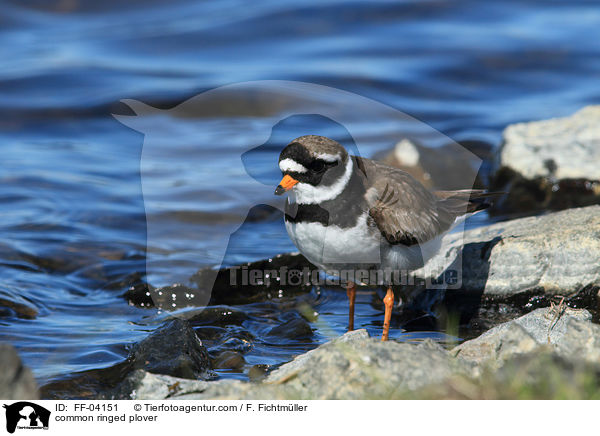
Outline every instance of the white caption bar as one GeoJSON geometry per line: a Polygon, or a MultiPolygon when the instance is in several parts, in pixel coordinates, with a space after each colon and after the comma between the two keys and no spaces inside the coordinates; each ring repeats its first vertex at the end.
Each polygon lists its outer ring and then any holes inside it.
{"type": "Polygon", "coordinates": [[[136,431],[141,435],[201,434],[278,435],[298,434],[309,436],[313,434],[352,435],[417,435],[426,434],[460,435],[480,433],[505,436],[509,431],[521,434],[573,434],[590,430],[594,424],[584,418],[592,415],[598,403],[573,401],[566,402],[454,401],[226,401],[44,401],[22,402],[3,400],[5,407],[0,416],[1,434],[30,435],[74,435],[81,436],[129,434],[136,431]]]}

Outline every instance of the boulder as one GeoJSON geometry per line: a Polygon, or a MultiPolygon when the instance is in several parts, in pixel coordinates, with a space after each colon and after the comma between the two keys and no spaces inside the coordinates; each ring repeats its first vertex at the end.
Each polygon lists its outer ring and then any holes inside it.
{"type": "Polygon", "coordinates": [[[187,321],[175,318],[162,326],[140,342],[133,346],[128,357],[127,361],[133,369],[143,368],[152,373],[163,374],[192,379],[211,377],[210,368],[210,361],[208,352],[187,321]]]}
{"type": "Polygon", "coordinates": [[[42,387],[42,397],[48,399],[131,399],[139,385],[140,374],[145,372],[170,376],[176,378],[196,380],[197,379],[212,379],[216,377],[212,370],[208,352],[187,320],[175,318],[165,323],[144,339],[131,347],[128,357],[123,361],[110,367],[85,371],[73,374],[69,378],[48,383],[42,387]]]}
{"type": "Polygon", "coordinates": [[[542,216],[525,218],[498,223],[468,231],[449,234],[444,238],[442,249],[422,268],[413,273],[424,288],[433,284],[445,290],[444,306],[473,317],[485,305],[503,302],[526,311],[549,305],[554,296],[564,296],[571,307],[584,307],[596,311],[600,286],[600,206],[591,206],[585,208],[571,209],[542,216]],[[444,281],[449,276],[452,280],[444,281]]]}
{"type": "Polygon", "coordinates": [[[270,373],[262,383],[252,383],[235,380],[222,380],[214,382],[189,381],[144,373],[137,373],[137,383],[129,386],[135,390],[137,399],[161,398],[186,399],[341,399],[392,398],[405,391],[411,391],[433,383],[440,382],[453,374],[468,372],[469,365],[449,357],[447,352],[437,344],[427,341],[420,345],[392,342],[383,343],[377,339],[369,338],[365,329],[351,332],[300,356],[270,373]]]}
{"type": "Polygon", "coordinates": [[[551,209],[556,210],[600,203],[600,106],[589,106],[568,117],[510,125],[505,129],[501,146],[494,165],[495,169],[490,189],[504,191],[508,194],[496,202],[492,210],[498,213],[527,213],[551,209]]]}
{"type": "Polygon", "coordinates": [[[516,355],[529,353],[541,347],[545,347],[565,358],[572,358],[576,355],[578,360],[586,360],[592,362],[600,362],[600,325],[590,323],[592,316],[587,310],[576,310],[560,306],[554,306],[550,308],[541,308],[531,312],[519,318],[497,326],[476,338],[465,342],[451,350],[451,354],[469,362],[479,364],[490,362],[494,365],[501,366],[504,361],[516,355]]]}

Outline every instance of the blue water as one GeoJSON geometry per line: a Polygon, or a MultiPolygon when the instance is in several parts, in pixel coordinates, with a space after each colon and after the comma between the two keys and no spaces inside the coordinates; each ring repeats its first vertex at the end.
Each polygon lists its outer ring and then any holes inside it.
{"type": "MultiPolygon", "coordinates": [[[[600,9],[595,2],[515,1],[392,1],[346,2],[341,1],[253,2],[130,1],[125,7],[120,2],[16,0],[3,2],[0,14],[0,207],[0,298],[38,311],[34,319],[19,317],[14,309],[0,307],[0,340],[13,343],[41,383],[60,378],[72,372],[109,366],[123,359],[128,344],[138,341],[159,324],[164,314],[129,306],[120,296],[134,276],[145,274],[158,286],[189,276],[199,267],[219,265],[221,240],[208,237],[246,213],[249,192],[268,203],[277,171],[269,166],[284,143],[301,134],[320,132],[346,141],[346,128],[316,116],[296,116],[278,122],[257,160],[239,161],[242,154],[265,141],[259,133],[271,128],[280,111],[277,99],[253,100],[242,93],[220,97],[206,113],[175,113],[168,110],[210,88],[247,81],[280,80],[314,83],[358,94],[393,107],[454,140],[479,139],[498,146],[503,128],[509,123],[567,115],[588,104],[600,102],[600,9]],[[120,123],[112,114],[132,115],[121,99],[135,99],[162,110],[140,116],[140,123],[158,128],[169,152],[143,155],[148,146],[143,134],[120,123]]],[[[325,291],[311,300],[317,316],[313,341],[264,344],[260,339],[265,327],[285,318],[285,310],[274,306],[266,325],[252,322],[245,326],[257,339],[245,357],[249,364],[275,364],[345,331],[346,297],[338,291],[325,291]]],[[[244,262],[294,250],[279,220],[262,219],[250,222],[232,240],[225,262],[244,262]]],[[[400,125],[360,112],[361,153],[367,156],[389,148],[406,134],[400,125]]],[[[356,324],[377,333],[381,325],[381,310],[372,294],[359,295],[356,324]]],[[[398,339],[449,338],[437,332],[404,333],[398,325],[391,334],[398,339]]],[[[224,377],[245,377],[244,372],[221,372],[224,377]]],[[[325,105],[329,96],[326,92],[313,97],[325,105]]]]}

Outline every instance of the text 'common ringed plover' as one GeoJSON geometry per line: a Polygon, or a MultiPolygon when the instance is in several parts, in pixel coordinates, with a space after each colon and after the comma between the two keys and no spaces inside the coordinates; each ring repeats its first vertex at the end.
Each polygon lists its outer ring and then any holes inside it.
{"type": "MultiPolygon", "coordinates": [[[[284,176],[274,193],[278,195],[290,192],[285,207],[285,223],[288,234],[301,253],[312,263],[326,272],[335,275],[335,271],[411,271],[420,267],[439,250],[441,239],[462,217],[487,208],[486,198],[497,194],[473,189],[431,192],[404,171],[368,159],[350,155],[338,142],[322,136],[306,135],[295,139],[284,148],[279,157],[279,167],[284,176]]],[[[384,299],[385,311],[382,340],[388,339],[394,294],[390,283],[381,283],[387,286],[387,293],[384,299]]],[[[357,282],[351,276],[346,284],[349,301],[349,331],[354,328],[354,308],[357,282]]]]}

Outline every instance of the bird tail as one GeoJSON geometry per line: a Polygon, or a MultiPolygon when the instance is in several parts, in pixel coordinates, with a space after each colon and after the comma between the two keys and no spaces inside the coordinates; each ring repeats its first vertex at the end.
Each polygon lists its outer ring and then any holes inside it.
{"type": "Polygon", "coordinates": [[[490,207],[493,199],[505,194],[504,192],[489,192],[484,190],[468,189],[463,190],[449,191],[436,191],[434,193],[438,199],[438,211],[445,215],[450,219],[455,220],[464,215],[470,215],[490,207]]]}

